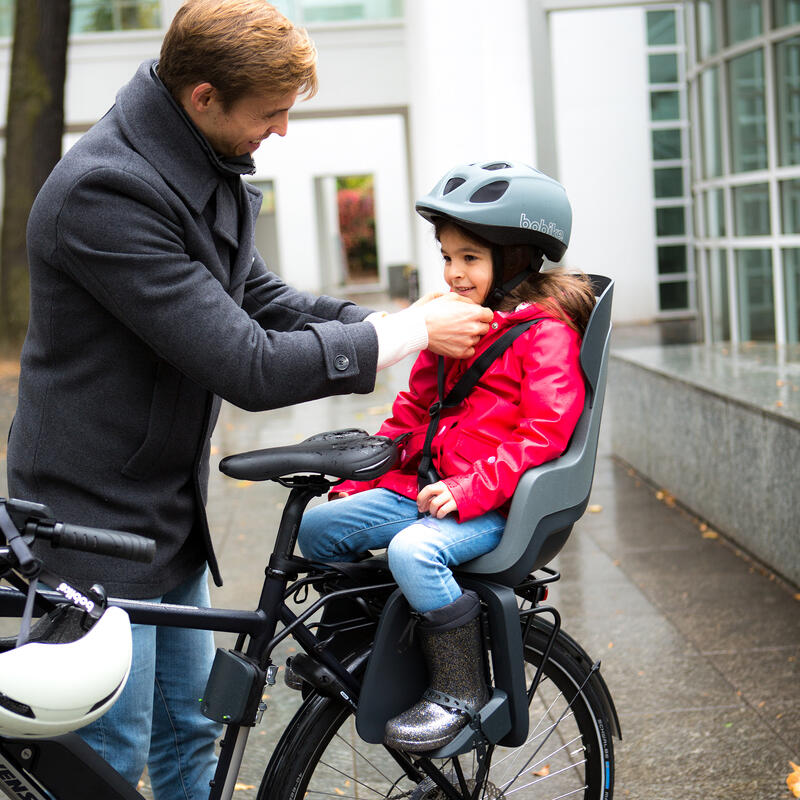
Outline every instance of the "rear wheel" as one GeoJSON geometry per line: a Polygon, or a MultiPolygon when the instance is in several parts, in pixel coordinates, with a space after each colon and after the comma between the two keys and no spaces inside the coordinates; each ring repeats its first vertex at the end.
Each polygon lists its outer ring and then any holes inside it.
{"type": "MultiPolygon", "coordinates": [[[[551,800],[567,797],[589,800],[611,800],[613,787],[613,752],[609,724],[585,666],[579,663],[556,641],[530,708],[530,726],[526,742],[518,748],[493,747],[488,772],[477,798],[482,799],[513,797],[519,800],[551,800]]],[[[258,800],[321,800],[325,798],[444,800],[446,794],[427,776],[409,777],[386,747],[364,743],[358,736],[350,708],[334,699],[312,695],[298,712],[277,747],[259,788],[258,800]]],[[[452,759],[434,761],[462,797],[473,795],[477,765],[474,752],[452,759]],[[465,795],[457,773],[461,772],[469,794],[465,795]]],[[[529,631],[525,644],[526,674],[530,686],[548,639],[544,632],[535,628],[529,631]]]]}

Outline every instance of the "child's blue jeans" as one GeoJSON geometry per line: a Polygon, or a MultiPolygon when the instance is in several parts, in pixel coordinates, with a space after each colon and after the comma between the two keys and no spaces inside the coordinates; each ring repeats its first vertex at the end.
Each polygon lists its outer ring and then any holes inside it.
{"type": "Polygon", "coordinates": [[[353,561],[359,553],[373,549],[388,548],[389,566],[398,585],[411,606],[421,613],[445,606],[458,598],[462,593],[449,568],[489,552],[497,546],[506,523],[505,517],[496,510],[460,524],[452,514],[440,520],[430,516],[419,517],[416,501],[386,489],[376,488],[311,508],[305,513],[300,526],[298,542],[304,557],[322,561],[353,561]]]}

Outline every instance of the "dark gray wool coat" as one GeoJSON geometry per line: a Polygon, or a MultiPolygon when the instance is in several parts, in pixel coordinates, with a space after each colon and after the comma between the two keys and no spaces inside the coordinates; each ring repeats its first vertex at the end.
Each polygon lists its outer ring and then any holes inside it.
{"type": "Polygon", "coordinates": [[[114,106],[58,163],[36,199],[27,228],[31,284],[31,322],[23,350],[18,406],[8,445],[9,495],[48,504],[59,520],[129,531],[157,539],[156,562],[146,565],[61,550],[44,550],[50,569],[85,586],[100,580],[111,594],[139,598],[159,596],[194,574],[207,560],[217,583],[221,583],[205,515],[210,439],[222,398],[253,412],[333,395],[374,389],[378,341],[373,326],[363,321],[369,310],[338,300],[299,293],[270,273],[254,247],[254,224],[262,195],[238,176],[222,170],[145,63],[118,95],[114,106]]]}

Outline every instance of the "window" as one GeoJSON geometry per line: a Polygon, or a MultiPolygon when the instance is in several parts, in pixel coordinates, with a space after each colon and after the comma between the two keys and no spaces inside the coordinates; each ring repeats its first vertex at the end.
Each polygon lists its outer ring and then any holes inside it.
{"type": "Polygon", "coordinates": [[[679,197],[683,195],[683,170],[679,168],[654,169],[655,194],[656,198],[673,197],[679,197]]]}
{"type": "Polygon", "coordinates": [[[687,249],[685,245],[667,245],[657,247],[657,258],[659,275],[678,273],[685,273],[687,270],[687,249]]]}
{"type": "Polygon", "coordinates": [[[729,67],[730,81],[731,136],[733,167],[735,173],[767,168],[767,149],[763,52],[759,49],[731,60],[729,67]]]}
{"type": "Polygon", "coordinates": [[[769,235],[770,231],[769,197],[768,184],[764,183],[753,185],[740,186],[732,188],[735,235],[740,236],[769,235]]]}
{"type": "Polygon", "coordinates": [[[655,91],[651,93],[651,119],[654,121],[673,120],[677,120],[681,118],[680,105],[680,95],[678,91],[655,91]]]}
{"type": "Polygon", "coordinates": [[[654,160],[673,160],[682,158],[682,153],[681,130],[674,128],[656,129],[652,131],[652,147],[654,160]]]}
{"type": "Polygon", "coordinates": [[[300,24],[318,24],[355,21],[384,20],[402,18],[404,13],[404,0],[345,0],[278,0],[272,3],[285,15],[300,24]]]}
{"type": "Polygon", "coordinates": [[[674,311],[686,309],[689,305],[688,283],[684,281],[678,282],[665,282],[659,284],[659,306],[662,311],[674,311]]]}
{"type": "Polygon", "coordinates": [[[774,0],[773,5],[773,26],[778,27],[800,23],[800,0],[774,0]]]}
{"type": "Polygon", "coordinates": [[[703,72],[700,78],[701,112],[700,124],[701,128],[703,165],[704,177],[713,177],[722,174],[722,153],[720,120],[719,67],[712,67],[703,72]]]}
{"type": "Polygon", "coordinates": [[[800,233],[800,178],[780,182],[782,233],[787,234],[795,234],[800,233]]]}
{"type": "Polygon", "coordinates": [[[683,8],[674,7],[646,11],[647,43],[647,72],[650,88],[651,150],[653,164],[654,214],[656,237],[656,255],[659,308],[661,312],[687,311],[693,304],[693,288],[689,285],[693,275],[693,251],[690,246],[691,228],[690,199],[685,180],[690,173],[687,133],[688,129],[686,87],[684,76],[683,8]]]}
{"type": "Polygon", "coordinates": [[[731,339],[727,261],[727,253],[723,250],[712,250],[707,252],[709,296],[709,305],[711,313],[711,322],[712,342],[727,341],[731,339]]]}
{"type": "Polygon", "coordinates": [[[778,44],[775,48],[777,106],[778,117],[779,158],[782,166],[800,164],[800,37],[794,37],[778,44]]]}
{"type": "Polygon", "coordinates": [[[784,278],[784,288],[785,308],[787,323],[787,341],[791,343],[800,343],[800,249],[792,248],[783,250],[784,278]]]}
{"type": "Polygon", "coordinates": [[[697,50],[701,60],[703,60],[714,54],[717,50],[717,37],[711,0],[698,0],[695,5],[696,11],[697,50]]]}
{"type": "Polygon", "coordinates": [[[648,11],[646,15],[647,35],[647,44],[653,46],[677,44],[677,35],[676,12],[670,9],[668,10],[658,10],[648,11]]]}
{"type": "Polygon", "coordinates": [[[752,38],[761,34],[762,30],[762,11],[761,0],[725,0],[724,6],[726,22],[727,41],[729,45],[752,38]]]}
{"type": "Polygon", "coordinates": [[[680,236],[686,234],[685,215],[685,206],[680,206],[656,208],[656,236],[680,236]]]}
{"type": "Polygon", "coordinates": [[[771,253],[768,249],[754,249],[736,251],[736,272],[740,335],[741,341],[775,341],[774,306],[771,253]]]}
{"type": "MultiPolygon", "coordinates": [[[[161,29],[160,0],[71,0],[70,34],[80,33],[116,31],[161,29]]],[[[0,0],[0,36],[13,36],[14,0],[0,0]]]]}
{"type": "Polygon", "coordinates": [[[705,196],[706,202],[706,235],[709,237],[722,237],[726,235],[726,228],[724,208],[724,195],[722,190],[717,189],[708,191],[705,196]]]}
{"type": "Polygon", "coordinates": [[[650,84],[667,83],[675,83],[679,80],[678,71],[678,62],[676,53],[659,53],[648,56],[649,76],[650,84]]]}

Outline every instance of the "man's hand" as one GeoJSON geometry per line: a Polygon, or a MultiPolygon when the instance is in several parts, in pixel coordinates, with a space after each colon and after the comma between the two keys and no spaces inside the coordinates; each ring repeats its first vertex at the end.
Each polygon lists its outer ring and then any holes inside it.
{"type": "Polygon", "coordinates": [[[457,510],[457,505],[449,489],[442,481],[425,486],[419,493],[417,499],[418,510],[422,513],[429,513],[433,516],[440,519],[457,510]]]}
{"type": "Polygon", "coordinates": [[[454,358],[467,358],[473,356],[475,346],[482,336],[488,332],[493,315],[491,310],[453,293],[449,293],[424,303],[420,307],[425,319],[428,335],[428,348],[435,353],[454,358]]]}

